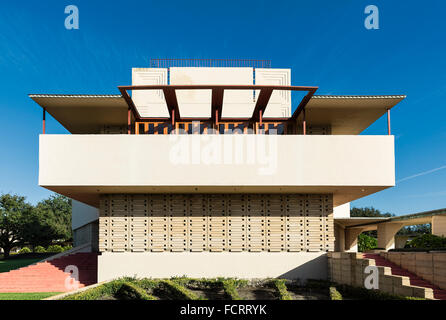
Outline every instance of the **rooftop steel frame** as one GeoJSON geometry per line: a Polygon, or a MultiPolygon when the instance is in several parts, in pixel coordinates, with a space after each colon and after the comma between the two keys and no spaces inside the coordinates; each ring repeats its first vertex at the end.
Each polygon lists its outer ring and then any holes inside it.
{"type": "Polygon", "coordinates": [[[159,68],[182,67],[241,67],[264,68],[271,68],[271,60],[245,59],[150,59],[150,66],[153,68],[159,68]]]}

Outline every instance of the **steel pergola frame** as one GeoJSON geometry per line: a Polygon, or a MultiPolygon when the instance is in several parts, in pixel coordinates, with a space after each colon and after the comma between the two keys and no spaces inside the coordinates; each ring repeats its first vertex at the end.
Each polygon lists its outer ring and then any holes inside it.
{"type": "Polygon", "coordinates": [[[262,122],[264,112],[274,90],[301,91],[308,91],[301,101],[292,116],[287,118],[267,118],[270,120],[277,120],[288,121],[296,119],[305,107],[318,88],[315,86],[289,86],[255,85],[132,85],[128,86],[117,86],[129,108],[129,120],[131,111],[136,121],[172,121],[172,123],[179,121],[210,120],[216,123],[222,120],[221,114],[222,114],[224,90],[260,90],[259,95],[252,115],[249,119],[243,118],[228,118],[228,120],[235,121],[240,120],[252,122],[262,122]],[[211,118],[182,118],[179,111],[178,101],[176,94],[176,90],[212,90],[211,109],[211,118]],[[169,118],[142,117],[139,113],[133,101],[128,92],[130,90],[162,90],[165,98],[169,113],[169,118]]]}

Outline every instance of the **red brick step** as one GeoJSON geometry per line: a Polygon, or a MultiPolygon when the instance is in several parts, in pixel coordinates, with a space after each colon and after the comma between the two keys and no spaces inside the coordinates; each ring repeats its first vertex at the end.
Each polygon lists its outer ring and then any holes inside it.
{"type": "Polygon", "coordinates": [[[66,287],[65,283],[66,279],[71,277],[70,285],[76,284],[78,288],[97,283],[97,253],[77,253],[71,255],[65,256],[49,261],[41,262],[4,273],[0,273],[0,292],[65,292],[77,289],[72,287],[66,287]],[[64,271],[67,265],[73,265],[77,267],[79,271],[79,280],[75,282],[70,273],[65,273],[64,271]]]}
{"type": "Polygon", "coordinates": [[[446,300],[446,291],[433,284],[428,281],[421,278],[415,274],[409,271],[404,269],[384,258],[378,254],[365,253],[363,254],[364,258],[369,259],[375,260],[376,266],[380,266],[389,267],[391,270],[391,274],[394,275],[407,276],[410,280],[410,285],[428,288],[433,288],[434,298],[441,300],[446,300]]]}

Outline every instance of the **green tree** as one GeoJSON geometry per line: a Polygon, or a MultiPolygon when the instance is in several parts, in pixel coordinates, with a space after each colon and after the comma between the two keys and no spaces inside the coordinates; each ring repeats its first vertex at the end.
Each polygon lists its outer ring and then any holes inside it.
{"type": "Polygon", "coordinates": [[[431,234],[431,224],[423,224],[419,225],[407,226],[399,230],[398,234],[401,235],[416,235],[431,234]]]}
{"type": "Polygon", "coordinates": [[[25,242],[33,246],[41,245],[47,247],[55,240],[60,240],[65,241],[72,238],[71,223],[71,199],[61,195],[54,195],[47,199],[43,200],[37,204],[30,215],[29,214],[23,229],[23,237],[25,242]]]}
{"type": "Polygon", "coordinates": [[[353,217],[390,217],[394,216],[393,214],[389,213],[383,213],[379,210],[372,207],[354,208],[356,207],[352,208],[351,209],[350,216],[353,217]]]}
{"type": "Polygon", "coordinates": [[[358,236],[358,251],[361,252],[365,252],[365,251],[373,249],[377,247],[377,239],[373,237],[367,235],[363,233],[358,236]]]}
{"type": "Polygon", "coordinates": [[[429,249],[442,249],[446,248],[446,238],[442,236],[438,236],[430,234],[423,234],[408,242],[409,243],[405,246],[408,248],[429,249]]]}
{"type": "Polygon", "coordinates": [[[25,197],[8,194],[2,194],[0,197],[0,246],[4,252],[4,258],[8,258],[12,248],[23,243],[23,228],[29,216],[33,210],[32,206],[25,202],[25,197]]]}

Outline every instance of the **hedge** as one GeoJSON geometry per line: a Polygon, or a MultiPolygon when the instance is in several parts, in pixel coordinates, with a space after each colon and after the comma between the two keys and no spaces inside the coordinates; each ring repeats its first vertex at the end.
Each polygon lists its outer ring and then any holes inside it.
{"type": "Polygon", "coordinates": [[[149,294],[142,288],[130,282],[124,282],[117,291],[114,296],[122,300],[157,300],[155,297],[149,294]]]}
{"type": "Polygon", "coordinates": [[[275,279],[271,281],[271,282],[273,286],[277,291],[278,296],[280,300],[292,300],[292,296],[290,294],[287,289],[285,280],[283,279],[275,279]]]}
{"type": "Polygon", "coordinates": [[[427,249],[446,249],[446,238],[442,236],[438,236],[431,234],[423,234],[413,239],[406,244],[405,248],[427,249]]]}
{"type": "Polygon", "coordinates": [[[166,291],[171,295],[173,299],[182,300],[197,300],[200,298],[199,297],[177,282],[170,280],[161,280],[160,283],[160,289],[164,289],[166,291]]]}
{"type": "Polygon", "coordinates": [[[337,287],[331,286],[329,289],[329,293],[331,301],[332,300],[343,300],[343,298],[341,294],[336,288],[337,287]]]}

